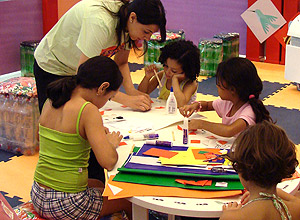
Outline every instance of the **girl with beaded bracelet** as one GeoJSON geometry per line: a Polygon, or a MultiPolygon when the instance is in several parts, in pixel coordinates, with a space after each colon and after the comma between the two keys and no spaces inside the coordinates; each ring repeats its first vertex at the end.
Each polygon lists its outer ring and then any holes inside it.
{"type": "Polygon", "coordinates": [[[222,118],[222,123],[215,123],[204,120],[194,119],[189,122],[189,129],[203,129],[220,136],[229,137],[237,136],[240,132],[244,130],[249,126],[264,121],[262,120],[272,121],[269,113],[260,99],[259,96],[263,88],[262,82],[257,73],[256,67],[254,65],[251,61],[245,58],[235,57],[222,62],[218,65],[216,77],[216,83],[220,99],[213,101],[201,101],[195,102],[190,105],[185,105],[179,109],[183,116],[188,117],[192,115],[196,111],[210,111],[214,110],[217,112],[218,116],[222,118]]]}

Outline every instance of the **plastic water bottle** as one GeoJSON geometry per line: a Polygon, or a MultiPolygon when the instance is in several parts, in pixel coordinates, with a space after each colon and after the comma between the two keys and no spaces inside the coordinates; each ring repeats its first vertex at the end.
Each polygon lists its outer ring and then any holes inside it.
{"type": "Polygon", "coordinates": [[[173,87],[171,87],[170,93],[166,103],[166,107],[168,114],[176,114],[177,112],[177,103],[176,98],[173,92],[173,87]]]}

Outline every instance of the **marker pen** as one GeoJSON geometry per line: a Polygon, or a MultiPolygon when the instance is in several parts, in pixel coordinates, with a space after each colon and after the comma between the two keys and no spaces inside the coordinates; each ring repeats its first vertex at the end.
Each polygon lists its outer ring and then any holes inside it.
{"type": "Polygon", "coordinates": [[[158,139],[159,137],[159,135],[157,134],[132,134],[134,135],[129,135],[124,137],[124,139],[132,139],[137,141],[139,140],[154,139],[158,139]]]}
{"type": "Polygon", "coordinates": [[[155,145],[170,147],[174,146],[173,145],[173,143],[168,141],[153,140],[146,140],[146,144],[155,145]]]}
{"type": "Polygon", "coordinates": [[[183,144],[188,144],[188,118],[185,117],[183,121],[183,129],[182,127],[183,133],[183,144]]]}

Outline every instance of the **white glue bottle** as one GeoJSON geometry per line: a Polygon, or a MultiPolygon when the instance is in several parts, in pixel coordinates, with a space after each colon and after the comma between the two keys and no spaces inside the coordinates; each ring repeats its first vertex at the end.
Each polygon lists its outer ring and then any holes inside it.
{"type": "Polygon", "coordinates": [[[183,128],[182,126],[183,134],[183,144],[188,144],[188,118],[185,117],[183,121],[183,128]]]}
{"type": "Polygon", "coordinates": [[[171,87],[169,96],[166,103],[166,107],[168,114],[176,114],[177,112],[177,103],[175,95],[174,97],[173,87],[171,87]]]}

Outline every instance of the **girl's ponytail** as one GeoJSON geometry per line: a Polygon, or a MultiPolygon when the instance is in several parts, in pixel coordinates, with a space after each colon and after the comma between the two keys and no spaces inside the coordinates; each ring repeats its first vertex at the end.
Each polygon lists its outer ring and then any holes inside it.
{"type": "Polygon", "coordinates": [[[273,121],[268,110],[266,108],[261,100],[257,98],[252,94],[250,95],[249,96],[249,103],[251,106],[256,116],[256,123],[262,122],[262,121],[266,120],[270,122],[274,122],[273,121]]]}
{"type": "Polygon", "coordinates": [[[66,102],[70,100],[73,90],[76,88],[77,84],[77,77],[75,76],[71,76],[69,77],[65,77],[49,84],[46,91],[47,97],[51,100],[53,108],[58,108],[65,104],[66,102]]]}

